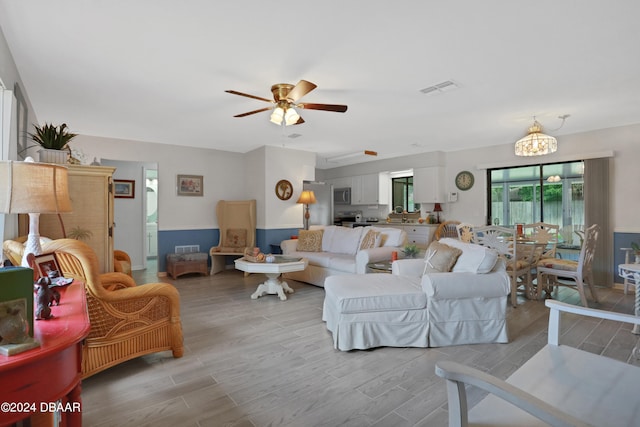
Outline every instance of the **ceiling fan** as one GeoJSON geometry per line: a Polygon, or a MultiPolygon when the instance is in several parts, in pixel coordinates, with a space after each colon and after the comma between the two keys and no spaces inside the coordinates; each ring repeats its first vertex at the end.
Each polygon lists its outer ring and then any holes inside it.
{"type": "Polygon", "coordinates": [[[226,90],[225,92],[271,103],[271,106],[259,109],[236,115],[233,117],[243,117],[269,110],[273,110],[270,121],[278,125],[295,125],[304,123],[304,118],[303,120],[294,108],[330,111],[344,113],[347,109],[347,105],[307,103],[297,103],[298,100],[316,88],[315,84],[305,80],[300,80],[295,86],[290,84],[284,83],[274,84],[271,88],[274,100],[269,99],[232,90],[226,90]]]}

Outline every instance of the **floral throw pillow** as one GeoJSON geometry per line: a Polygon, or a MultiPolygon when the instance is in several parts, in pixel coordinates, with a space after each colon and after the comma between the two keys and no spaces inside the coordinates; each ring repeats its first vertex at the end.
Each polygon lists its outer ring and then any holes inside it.
{"type": "Polygon", "coordinates": [[[297,251],[302,252],[322,252],[322,242],[323,230],[300,230],[299,232],[297,246],[297,251]]]}
{"type": "Polygon", "coordinates": [[[370,228],[363,237],[360,245],[359,250],[371,249],[377,247],[377,243],[379,244],[380,240],[377,238],[380,236],[380,232],[375,231],[370,228]]]}

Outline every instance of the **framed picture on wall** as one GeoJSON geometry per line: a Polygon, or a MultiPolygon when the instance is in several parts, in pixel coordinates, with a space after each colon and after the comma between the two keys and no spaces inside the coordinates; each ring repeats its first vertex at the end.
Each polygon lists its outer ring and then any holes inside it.
{"type": "Polygon", "coordinates": [[[135,180],[120,180],[114,179],[114,196],[117,198],[135,198],[135,180]]]}
{"type": "Polygon", "coordinates": [[[195,175],[177,175],[177,195],[182,196],[203,196],[203,176],[195,175]]]}

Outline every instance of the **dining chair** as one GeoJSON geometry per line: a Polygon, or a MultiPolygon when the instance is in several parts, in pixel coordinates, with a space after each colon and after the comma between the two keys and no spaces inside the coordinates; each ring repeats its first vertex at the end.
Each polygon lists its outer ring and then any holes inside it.
{"type": "Polygon", "coordinates": [[[519,286],[523,285],[526,293],[531,289],[531,267],[534,255],[535,245],[525,245],[517,243],[517,236],[516,229],[499,226],[491,226],[474,226],[473,231],[473,242],[496,250],[505,261],[511,284],[511,303],[513,307],[517,307],[517,294],[519,286]]]}
{"type": "Polygon", "coordinates": [[[464,242],[469,243],[473,242],[473,225],[469,223],[461,223],[456,225],[458,239],[464,242]]]}
{"type": "MultiPolygon", "coordinates": [[[[523,225],[524,236],[526,240],[533,242],[533,244],[538,245],[535,250],[535,258],[532,263],[532,277],[537,277],[537,264],[548,259],[556,259],[556,251],[560,233],[560,229],[559,225],[541,222],[523,225]]],[[[531,295],[537,294],[537,291],[532,291],[531,295]]]]}
{"type": "Polygon", "coordinates": [[[456,227],[461,221],[449,220],[451,221],[446,221],[440,224],[437,228],[434,234],[434,239],[439,240],[442,238],[448,237],[457,239],[458,235],[456,227]]]}
{"type": "Polygon", "coordinates": [[[542,296],[541,292],[544,290],[549,298],[555,286],[575,286],[580,296],[581,302],[584,307],[588,307],[584,289],[584,283],[588,285],[592,297],[595,302],[598,302],[593,279],[592,268],[592,264],[595,253],[597,239],[601,228],[595,223],[584,231],[584,239],[581,248],[580,254],[577,261],[553,258],[549,258],[538,263],[537,268],[538,298],[542,296]]]}

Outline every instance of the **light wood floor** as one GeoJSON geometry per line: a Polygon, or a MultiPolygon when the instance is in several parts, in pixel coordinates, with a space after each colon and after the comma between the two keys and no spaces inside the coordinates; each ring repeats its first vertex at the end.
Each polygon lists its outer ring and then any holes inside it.
{"type": "MultiPolygon", "coordinates": [[[[505,378],[546,343],[547,311],[543,303],[521,299],[517,309],[507,308],[511,343],[456,346],[430,349],[414,348],[381,348],[365,351],[339,352],[332,347],[332,340],[321,319],[324,292],[322,288],[291,281],[287,281],[295,291],[286,302],[271,294],[252,301],[250,296],[265,277],[256,273],[244,279],[242,272],[228,271],[212,277],[184,276],[178,280],[162,279],[174,284],[180,291],[185,348],[184,358],[172,359],[170,351],[138,358],[107,370],[83,381],[83,421],[85,426],[372,426],[447,426],[446,385],[434,372],[435,361],[442,359],[455,360],[505,378]]],[[[631,356],[632,348],[638,344],[638,337],[630,333],[630,326],[608,321],[577,320],[570,316],[565,324],[566,343],[637,365],[639,361],[631,356]]],[[[598,308],[628,313],[633,313],[633,295],[624,295],[621,291],[600,289],[598,308]]],[[[578,304],[577,292],[563,288],[555,298],[578,304]]],[[[477,391],[470,394],[471,405],[483,395],[477,391]]],[[[136,282],[144,283],[139,272],[136,282]]],[[[146,281],[160,281],[153,276],[146,281]]]]}

